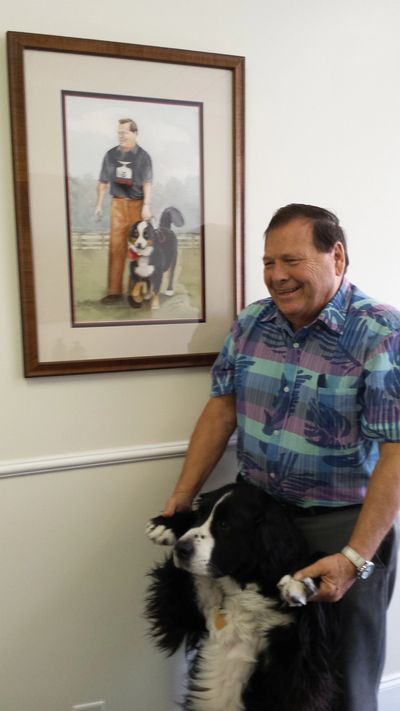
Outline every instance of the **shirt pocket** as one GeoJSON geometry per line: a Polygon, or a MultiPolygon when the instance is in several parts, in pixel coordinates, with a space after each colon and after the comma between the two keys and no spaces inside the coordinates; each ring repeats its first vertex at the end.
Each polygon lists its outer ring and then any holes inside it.
{"type": "Polygon", "coordinates": [[[358,402],[358,388],[332,388],[318,387],[316,397],[311,400],[307,409],[305,431],[306,437],[308,441],[326,448],[342,449],[347,448],[358,443],[360,431],[360,414],[361,406],[358,402]]]}

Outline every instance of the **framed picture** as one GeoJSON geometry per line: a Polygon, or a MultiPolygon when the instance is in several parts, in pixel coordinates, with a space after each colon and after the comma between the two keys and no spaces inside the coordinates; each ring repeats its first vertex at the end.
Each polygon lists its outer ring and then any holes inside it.
{"type": "Polygon", "coordinates": [[[244,57],[15,32],[7,34],[15,197],[25,369],[25,377],[211,365],[238,310],[244,306],[243,254],[244,224],[244,57]]]}

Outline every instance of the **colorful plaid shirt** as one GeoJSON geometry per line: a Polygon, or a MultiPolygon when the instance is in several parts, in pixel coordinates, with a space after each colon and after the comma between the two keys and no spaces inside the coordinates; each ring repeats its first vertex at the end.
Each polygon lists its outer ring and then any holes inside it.
{"type": "Polygon", "coordinates": [[[262,487],[277,499],[300,506],[340,506],[362,502],[377,459],[379,442],[400,442],[400,313],[369,298],[345,279],[341,287],[314,322],[294,333],[270,297],[252,304],[239,314],[212,369],[212,396],[236,394],[239,468],[243,477],[262,487]]]}

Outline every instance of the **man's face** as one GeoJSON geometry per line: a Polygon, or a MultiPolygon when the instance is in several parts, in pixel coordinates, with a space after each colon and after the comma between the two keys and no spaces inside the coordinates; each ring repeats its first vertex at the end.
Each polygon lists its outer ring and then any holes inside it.
{"type": "Polygon", "coordinates": [[[121,148],[126,151],[130,150],[136,145],[137,137],[137,132],[132,132],[130,129],[130,123],[118,123],[118,141],[121,148]]]}
{"type": "Polygon", "coordinates": [[[313,244],[312,222],[303,218],[297,218],[285,225],[271,230],[265,239],[264,266],[264,280],[272,298],[280,311],[296,330],[311,323],[333,296],[340,285],[345,266],[344,246],[338,241],[330,252],[326,253],[318,251],[313,244]]]}

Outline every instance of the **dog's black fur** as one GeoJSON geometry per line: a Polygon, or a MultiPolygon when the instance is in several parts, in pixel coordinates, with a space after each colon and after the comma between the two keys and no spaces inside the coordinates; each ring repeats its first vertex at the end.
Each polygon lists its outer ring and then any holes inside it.
{"type": "MultiPolygon", "coordinates": [[[[246,711],[337,711],[338,705],[334,633],[334,623],[331,617],[334,606],[312,603],[302,607],[290,608],[281,600],[277,585],[282,576],[293,573],[310,563],[307,545],[302,535],[284,509],[262,490],[250,484],[238,483],[202,495],[196,510],[166,518],[160,516],[151,520],[149,528],[164,527],[169,540],[159,541],[168,543],[208,520],[213,511],[210,531],[213,545],[206,576],[215,581],[227,578],[236,582],[241,590],[256,585],[260,595],[271,600],[271,610],[287,615],[284,622],[266,631],[267,645],[257,658],[252,672],[241,694],[241,705],[234,707],[246,711]]],[[[152,570],[146,610],[153,638],[163,651],[172,654],[184,643],[187,651],[194,652],[189,672],[188,692],[183,708],[187,711],[203,709],[202,701],[193,700],[191,692],[198,689],[196,681],[200,664],[204,664],[202,648],[209,635],[210,621],[205,619],[198,597],[195,576],[174,564],[189,566],[190,547],[185,537],[186,544],[178,543],[167,559],[152,570]]],[[[203,706],[207,711],[213,707],[208,700],[203,706]]]]}
{"type": "MultiPolygon", "coordinates": [[[[130,294],[138,282],[146,282],[147,287],[152,295],[159,295],[163,273],[168,272],[167,292],[173,292],[173,285],[178,253],[178,243],[176,234],[171,228],[172,224],[180,228],[184,223],[184,219],[180,211],[172,206],[165,209],[161,215],[158,228],[154,228],[151,222],[141,221],[134,223],[130,228],[128,235],[128,245],[140,254],[140,250],[136,248],[138,238],[153,248],[147,264],[155,268],[150,278],[144,278],[137,273],[137,265],[135,261],[130,262],[130,283],[129,288],[130,294]],[[139,226],[143,227],[139,233],[139,226]]],[[[132,307],[140,307],[141,303],[137,303],[129,294],[128,299],[132,307]]]]}

